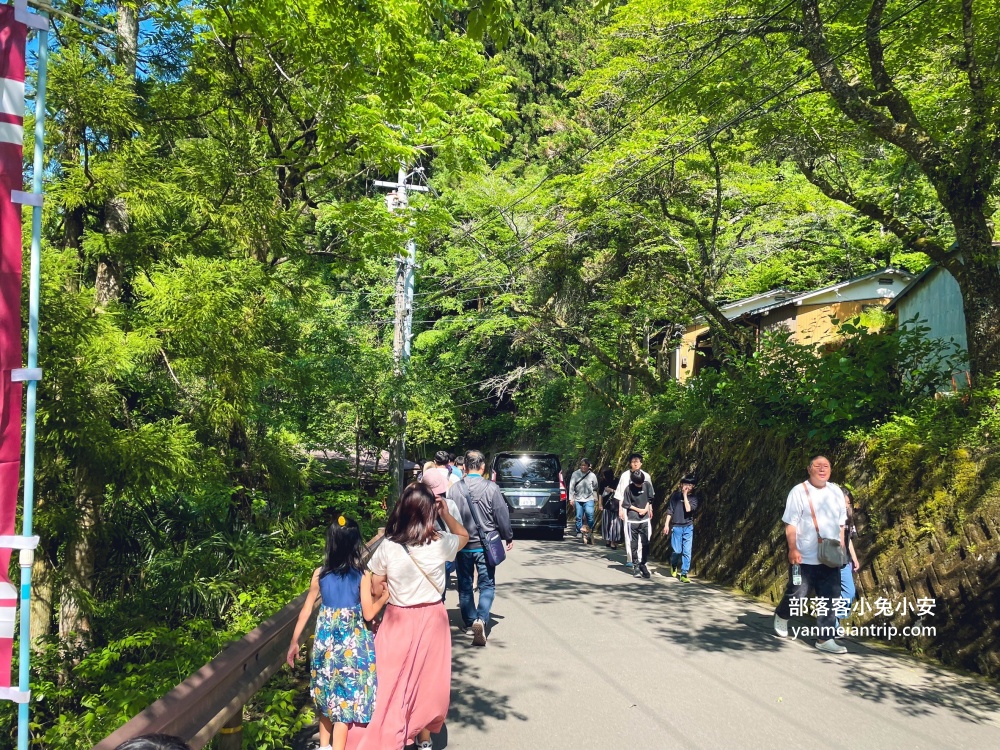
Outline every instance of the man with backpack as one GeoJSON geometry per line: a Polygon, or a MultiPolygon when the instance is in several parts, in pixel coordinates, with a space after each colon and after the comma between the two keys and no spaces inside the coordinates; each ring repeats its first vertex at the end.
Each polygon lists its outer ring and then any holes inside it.
{"type": "Polygon", "coordinates": [[[457,580],[460,610],[463,622],[463,632],[471,632],[474,646],[485,646],[487,639],[486,629],[495,595],[496,546],[490,543],[501,539],[507,551],[513,549],[513,536],[507,504],[497,484],[484,477],[486,461],[482,452],[472,450],[465,454],[465,477],[448,489],[447,498],[454,500],[460,511],[460,520],[469,533],[470,541],[457,555],[457,580]],[[473,584],[476,574],[478,578],[479,601],[475,601],[473,584]]]}

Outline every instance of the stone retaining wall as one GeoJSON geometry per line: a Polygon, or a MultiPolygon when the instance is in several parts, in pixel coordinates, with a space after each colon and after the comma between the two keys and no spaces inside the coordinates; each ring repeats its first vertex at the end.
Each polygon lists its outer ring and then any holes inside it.
{"type": "MultiPolygon", "coordinates": [[[[858,581],[859,594],[872,603],[881,596],[895,603],[933,597],[936,601],[933,617],[924,617],[923,624],[936,626],[937,636],[894,640],[894,644],[991,677],[1000,676],[1000,612],[1000,459],[994,454],[975,456],[961,450],[945,457],[917,445],[879,446],[850,443],[829,456],[834,465],[834,480],[856,488],[860,537],[855,545],[862,565],[858,581]]],[[[704,502],[696,523],[693,570],[697,575],[776,602],[781,595],[787,576],[786,544],[780,519],[788,489],[806,478],[807,453],[786,441],[761,432],[704,429],[692,435],[666,435],[645,466],[653,476],[660,503],[685,472],[697,468],[704,502]]],[[[853,616],[857,624],[913,625],[917,619],[908,611],[887,620],[872,613],[853,616]]],[[[662,513],[655,516],[653,555],[663,561],[670,555],[669,541],[661,535],[662,513]]],[[[615,451],[614,466],[623,464],[624,449],[615,451]]]]}

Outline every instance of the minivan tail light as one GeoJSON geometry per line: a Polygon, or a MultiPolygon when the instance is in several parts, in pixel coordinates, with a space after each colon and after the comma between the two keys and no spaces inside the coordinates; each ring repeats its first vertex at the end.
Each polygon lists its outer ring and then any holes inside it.
{"type": "Polygon", "coordinates": [[[565,488],[561,486],[560,489],[560,501],[566,502],[567,498],[567,492],[565,488]]]}

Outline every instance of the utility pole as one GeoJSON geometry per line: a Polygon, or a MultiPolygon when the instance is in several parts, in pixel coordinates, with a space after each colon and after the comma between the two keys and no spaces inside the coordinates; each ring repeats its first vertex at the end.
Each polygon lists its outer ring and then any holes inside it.
{"type": "MultiPolygon", "coordinates": [[[[411,345],[412,318],[416,263],[416,251],[414,239],[408,236],[405,247],[405,255],[397,256],[397,268],[395,286],[394,357],[395,368],[394,373],[399,382],[405,378],[411,345]]],[[[398,402],[392,416],[395,429],[393,448],[391,452],[393,482],[395,486],[395,497],[398,497],[405,485],[406,432],[407,412],[398,402]]],[[[391,213],[408,210],[408,191],[428,192],[427,186],[406,183],[409,175],[404,164],[399,170],[396,182],[376,180],[374,184],[379,187],[392,189],[386,196],[387,207],[391,213]]]]}

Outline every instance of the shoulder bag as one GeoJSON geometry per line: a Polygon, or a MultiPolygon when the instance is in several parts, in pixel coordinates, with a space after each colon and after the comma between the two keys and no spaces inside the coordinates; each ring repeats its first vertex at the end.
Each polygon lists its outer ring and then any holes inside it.
{"type": "Polygon", "coordinates": [[[820,563],[828,567],[840,569],[846,564],[847,560],[846,552],[840,539],[826,539],[821,536],[816,515],[809,491],[808,484],[804,482],[803,485],[809,505],[814,526],[817,532],[818,542],[817,556],[820,563]]]}
{"type": "Polygon", "coordinates": [[[483,548],[488,563],[495,567],[506,559],[506,549],[503,541],[496,529],[485,534],[483,532],[483,524],[477,504],[472,497],[472,493],[463,479],[459,484],[467,502],[477,528],[477,535],[483,548]]]}

